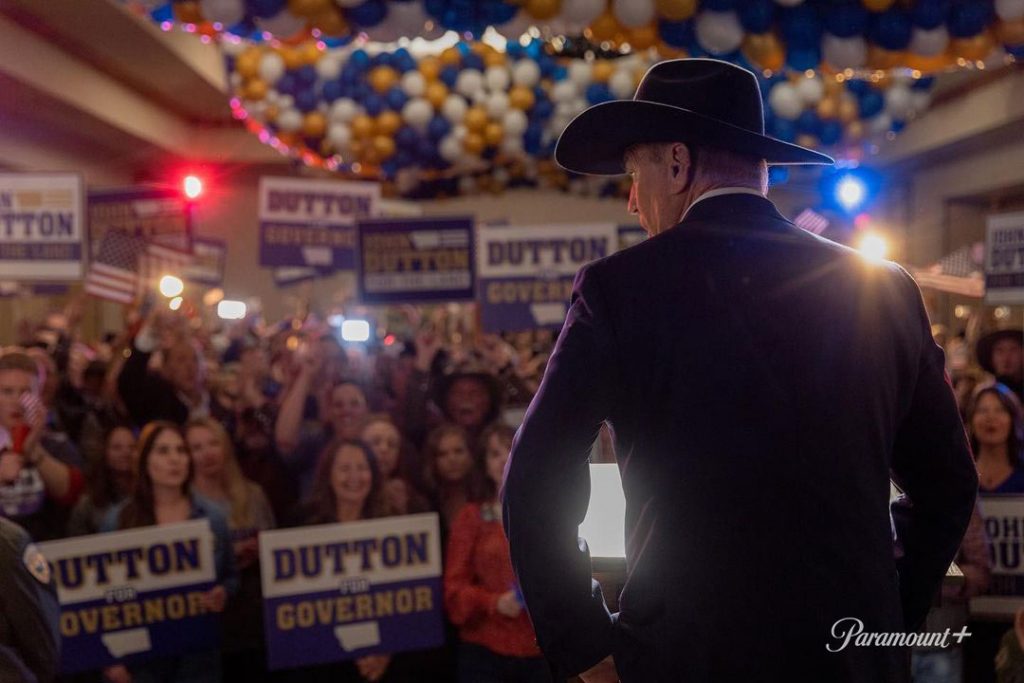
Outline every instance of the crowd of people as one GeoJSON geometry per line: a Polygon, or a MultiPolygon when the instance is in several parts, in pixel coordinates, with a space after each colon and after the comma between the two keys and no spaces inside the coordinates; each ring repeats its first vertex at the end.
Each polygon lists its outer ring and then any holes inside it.
{"type": "Polygon", "coordinates": [[[199,318],[165,310],[127,317],[124,331],[95,343],[81,338],[74,309],[22,331],[21,343],[0,352],[0,514],[26,529],[36,542],[207,518],[214,536],[217,584],[203,596],[204,609],[221,613],[222,639],[216,649],[138,663],[117,664],[73,679],[117,683],[152,681],[286,680],[375,681],[550,681],[515,584],[496,497],[517,418],[537,389],[554,336],[547,332],[451,338],[441,318],[410,319],[410,335],[387,345],[344,344],[336,330],[309,317],[267,326],[250,319],[211,333],[199,318]],[[432,651],[369,656],[331,665],[268,673],[262,623],[258,533],[275,528],[348,522],[432,511],[438,513],[444,554],[445,645],[432,651]]]}

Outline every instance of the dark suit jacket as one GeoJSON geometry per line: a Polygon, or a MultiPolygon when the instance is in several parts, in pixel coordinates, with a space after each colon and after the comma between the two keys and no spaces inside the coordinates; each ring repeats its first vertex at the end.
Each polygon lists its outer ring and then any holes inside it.
{"type": "Polygon", "coordinates": [[[978,485],[969,447],[917,285],[894,263],[868,261],[854,251],[796,228],[762,197],[732,193],[696,203],[678,226],[635,246],[588,265],[578,273],[567,318],[537,394],[514,441],[503,493],[506,527],[515,568],[542,650],[567,675],[584,670],[613,652],[622,681],[908,681],[906,649],[850,646],[832,653],[843,641],[832,637],[833,623],[848,616],[860,619],[866,632],[911,631],[920,625],[965,532],[978,485]],[[592,582],[589,555],[576,538],[589,499],[588,452],[603,420],[611,426],[626,499],[627,580],[614,618],[592,582]],[[896,560],[888,498],[891,473],[913,501],[900,532],[905,555],[896,560]]]}

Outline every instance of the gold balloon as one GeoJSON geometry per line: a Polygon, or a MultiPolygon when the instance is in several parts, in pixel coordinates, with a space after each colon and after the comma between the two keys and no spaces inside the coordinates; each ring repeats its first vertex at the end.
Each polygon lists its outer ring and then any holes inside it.
{"type": "Polygon", "coordinates": [[[862,0],[865,7],[872,12],[883,12],[889,9],[893,4],[895,0],[862,0]]]}
{"type": "Polygon", "coordinates": [[[327,123],[325,115],[317,110],[306,114],[303,121],[302,132],[305,137],[318,138],[323,137],[326,131],[327,123]]]}
{"type": "Polygon", "coordinates": [[[678,21],[686,19],[690,17],[695,13],[697,6],[697,0],[657,0],[656,6],[658,14],[663,18],[672,21],[678,21]]]}
{"type": "Polygon", "coordinates": [[[270,105],[265,109],[263,117],[266,122],[273,122],[276,120],[279,113],[279,109],[277,105],[270,105]]]}
{"type": "Polygon", "coordinates": [[[823,119],[832,119],[837,118],[839,111],[839,102],[836,98],[830,97],[824,97],[819,102],[816,109],[819,117],[823,119]]]}
{"type": "Polygon", "coordinates": [[[300,58],[303,64],[307,64],[312,65],[317,63],[321,57],[323,53],[314,41],[310,41],[301,45],[298,50],[300,58]]]}
{"type": "Polygon", "coordinates": [[[985,59],[991,52],[994,46],[991,34],[986,31],[970,38],[958,39],[954,39],[950,41],[950,50],[955,56],[974,61],[985,59]]]}
{"type": "Polygon", "coordinates": [[[442,51],[440,55],[440,61],[443,66],[459,66],[461,63],[461,56],[459,50],[454,47],[449,47],[442,51]]]}
{"type": "Polygon", "coordinates": [[[545,20],[553,18],[559,13],[561,4],[560,0],[526,0],[525,7],[526,12],[534,18],[540,20],[545,20]]]}
{"type": "Polygon", "coordinates": [[[379,164],[382,159],[379,152],[372,142],[364,146],[362,150],[361,160],[366,164],[375,165],[379,164]]]}
{"type": "Polygon", "coordinates": [[[258,78],[254,78],[247,81],[244,86],[243,93],[244,98],[251,100],[262,100],[267,94],[269,88],[266,82],[258,78]]]}
{"type": "Polygon", "coordinates": [[[857,101],[851,96],[849,97],[844,97],[840,100],[838,108],[838,115],[840,120],[845,123],[853,122],[859,118],[859,111],[857,101]]]}
{"type": "Polygon", "coordinates": [[[948,66],[953,63],[954,58],[948,51],[935,56],[925,57],[911,53],[907,53],[905,67],[927,74],[943,70],[948,66]]]}
{"type": "Polygon", "coordinates": [[[463,147],[469,154],[478,154],[483,151],[485,145],[485,141],[482,135],[477,132],[469,132],[463,140],[463,147]]]}
{"type": "Polygon", "coordinates": [[[611,41],[619,33],[623,30],[618,21],[610,11],[606,10],[603,14],[593,21],[587,31],[592,39],[597,42],[611,41]]]}
{"type": "Polygon", "coordinates": [[[996,31],[999,42],[1007,45],[1014,46],[1024,44],[1024,18],[998,22],[996,31]]]}
{"type": "Polygon", "coordinates": [[[442,81],[432,81],[427,86],[425,93],[425,97],[435,109],[439,109],[444,102],[448,94],[447,86],[442,81]]]}
{"type": "Polygon", "coordinates": [[[592,69],[592,78],[594,82],[603,83],[608,81],[614,72],[614,64],[609,60],[599,60],[594,62],[592,69]]]}
{"type": "Polygon", "coordinates": [[[485,67],[498,66],[503,66],[506,62],[506,54],[492,49],[483,55],[483,59],[485,67]]]}
{"type": "Polygon", "coordinates": [[[833,78],[822,78],[826,96],[831,96],[835,97],[842,93],[844,89],[843,83],[833,78]]]}
{"type": "Polygon", "coordinates": [[[888,50],[872,44],[868,50],[867,65],[869,69],[886,70],[902,65],[903,60],[901,59],[903,52],[888,50]]]}
{"type": "Polygon", "coordinates": [[[398,72],[390,66],[376,66],[368,73],[368,80],[372,88],[379,94],[384,94],[398,82],[399,78],[398,72]]]}
{"type": "Polygon", "coordinates": [[[254,47],[248,47],[238,56],[235,62],[235,70],[242,76],[246,78],[252,78],[258,75],[260,61],[262,56],[261,49],[254,47]]]}
{"type": "Polygon", "coordinates": [[[440,59],[434,56],[427,56],[420,60],[417,68],[427,81],[432,81],[438,79],[443,65],[440,59]]]}
{"type": "Polygon", "coordinates": [[[373,119],[369,116],[365,114],[359,114],[352,119],[350,126],[353,137],[360,139],[367,139],[372,137],[375,132],[375,124],[373,119]]]}
{"type": "Polygon", "coordinates": [[[302,55],[298,50],[288,47],[281,47],[278,51],[284,62],[287,69],[296,69],[302,66],[304,64],[302,55]]]}
{"type": "Polygon", "coordinates": [[[513,86],[509,92],[509,103],[511,107],[525,111],[530,109],[534,106],[535,98],[534,94],[531,89],[524,86],[513,86]]]}
{"type": "Polygon", "coordinates": [[[325,36],[334,37],[343,37],[349,33],[349,28],[342,14],[335,8],[318,14],[310,19],[310,23],[321,31],[325,36]]]}
{"type": "Polygon", "coordinates": [[[656,24],[653,23],[648,25],[629,30],[626,32],[626,40],[634,50],[645,50],[657,44],[659,37],[658,29],[656,24]]]}
{"type": "Polygon", "coordinates": [[[851,121],[846,125],[845,132],[846,138],[851,141],[858,141],[862,139],[864,135],[863,123],[859,120],[851,121]]]}
{"type": "Polygon", "coordinates": [[[464,118],[464,122],[468,130],[475,132],[482,132],[487,124],[488,120],[487,114],[485,109],[479,106],[473,106],[467,110],[464,118]]]}
{"type": "Polygon", "coordinates": [[[663,41],[659,41],[657,47],[657,51],[660,57],[664,59],[668,59],[685,58],[689,56],[686,50],[669,45],[663,41]]]}
{"type": "Polygon", "coordinates": [[[360,159],[362,156],[366,147],[370,145],[364,140],[352,140],[348,146],[349,157],[352,159],[360,159]]]}
{"type": "Polygon", "coordinates": [[[496,146],[502,142],[504,135],[502,124],[495,122],[489,122],[484,129],[484,138],[487,146],[496,146]]]}
{"type": "Polygon", "coordinates": [[[743,41],[742,48],[744,55],[756,65],[761,68],[776,71],[780,70],[785,64],[785,52],[775,33],[769,32],[761,34],[747,34],[743,41]]]}
{"type": "Polygon", "coordinates": [[[394,140],[392,137],[384,135],[377,135],[373,140],[372,145],[380,159],[383,160],[390,158],[396,151],[396,145],[394,140]]]}
{"type": "Polygon", "coordinates": [[[186,0],[182,2],[176,2],[172,5],[175,17],[179,22],[184,23],[198,24],[203,22],[204,20],[199,4],[196,0],[186,0]]]}
{"type": "Polygon", "coordinates": [[[330,9],[332,5],[331,0],[288,0],[287,6],[289,11],[294,15],[300,17],[310,17],[330,9]]]}
{"type": "Polygon", "coordinates": [[[392,135],[402,126],[402,120],[400,115],[396,111],[386,110],[381,113],[376,119],[376,131],[382,135],[392,135]]]}

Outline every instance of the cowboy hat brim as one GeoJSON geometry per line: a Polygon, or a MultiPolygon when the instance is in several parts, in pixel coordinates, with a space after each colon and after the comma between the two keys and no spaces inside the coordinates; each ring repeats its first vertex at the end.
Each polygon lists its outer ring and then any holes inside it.
{"type": "Polygon", "coordinates": [[[794,144],[788,143],[676,106],[643,100],[622,100],[602,103],[588,108],[573,119],[559,137],[555,150],[555,160],[568,171],[593,175],[620,175],[625,173],[623,157],[627,149],[636,144],[660,142],[691,142],[747,154],[764,159],[772,165],[833,164],[833,159],[826,155],[794,144]]]}

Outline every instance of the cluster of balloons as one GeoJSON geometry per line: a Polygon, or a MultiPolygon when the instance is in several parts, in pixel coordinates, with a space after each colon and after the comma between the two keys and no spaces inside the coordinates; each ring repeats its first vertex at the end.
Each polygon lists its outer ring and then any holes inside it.
{"type": "Polygon", "coordinates": [[[585,35],[595,42],[635,50],[657,47],[664,57],[682,49],[689,54],[731,58],[740,53],[763,70],[860,69],[887,70],[897,66],[931,73],[961,62],[983,60],[1000,44],[1014,57],[1024,57],[1024,0],[717,0],[173,0],[123,0],[142,7],[161,23],[176,21],[254,39],[297,40],[310,35],[339,41],[364,33],[371,41],[392,42],[401,37],[437,37],[447,29],[479,37],[489,25],[508,38],[519,38],[531,25],[544,27],[548,35],[585,35]]]}

